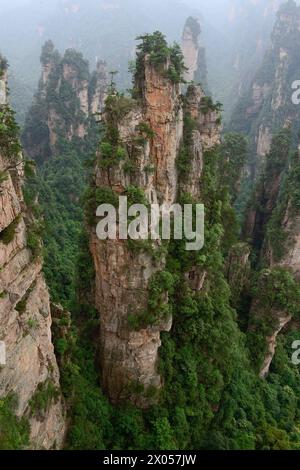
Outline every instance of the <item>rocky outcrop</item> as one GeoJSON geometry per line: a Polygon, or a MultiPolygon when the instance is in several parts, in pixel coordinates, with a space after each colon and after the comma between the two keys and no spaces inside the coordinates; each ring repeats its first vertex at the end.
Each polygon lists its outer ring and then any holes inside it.
{"type": "Polygon", "coordinates": [[[229,285],[231,289],[232,296],[231,297],[232,303],[236,308],[237,303],[240,298],[243,291],[249,288],[251,267],[250,259],[250,255],[251,251],[249,246],[245,243],[241,242],[232,246],[227,258],[225,266],[225,275],[228,281],[229,285]]]}
{"type": "Polygon", "coordinates": [[[283,184],[282,191],[283,195],[278,202],[280,213],[280,222],[277,227],[278,234],[281,234],[281,243],[279,256],[275,251],[274,247],[269,239],[266,244],[265,251],[271,267],[280,266],[291,271],[297,281],[300,281],[300,216],[294,190],[298,185],[298,176],[300,157],[300,147],[294,158],[287,169],[286,179],[283,184]]]}
{"type": "Polygon", "coordinates": [[[194,123],[189,150],[191,157],[189,164],[190,166],[187,179],[181,179],[180,186],[181,191],[192,194],[197,200],[200,196],[200,187],[199,182],[201,178],[204,162],[203,156],[204,152],[220,144],[220,127],[218,124],[219,112],[213,109],[208,109],[203,112],[203,101],[206,96],[204,91],[201,86],[190,85],[187,90],[185,99],[184,112],[186,116],[190,116],[194,123]]]}
{"type": "Polygon", "coordinates": [[[5,60],[0,54],[0,105],[5,105],[7,101],[7,65],[5,60]]]}
{"type": "Polygon", "coordinates": [[[266,378],[268,376],[271,364],[275,354],[277,342],[277,338],[279,334],[287,324],[291,321],[292,317],[282,312],[276,312],[277,322],[278,320],[275,330],[272,335],[266,338],[267,348],[266,346],[267,352],[260,370],[259,376],[262,378],[266,378]]]}
{"type": "Polygon", "coordinates": [[[91,76],[88,63],[84,60],[82,54],[68,48],[63,57],[56,51],[52,42],[48,41],[43,47],[41,57],[42,73],[37,93],[30,111],[27,116],[22,139],[25,150],[30,157],[41,163],[57,153],[61,138],[71,141],[75,138],[84,139],[88,133],[90,122],[94,115],[102,112],[106,96],[106,91],[108,84],[105,63],[99,62],[96,70],[91,76]]]}
{"type": "Polygon", "coordinates": [[[200,43],[201,32],[201,28],[198,20],[190,16],[186,21],[182,37],[182,48],[185,64],[187,69],[183,78],[188,82],[200,83],[206,93],[208,93],[207,84],[207,68],[205,47],[200,43]]]}
{"type": "Polygon", "coordinates": [[[272,135],[268,127],[260,126],[258,134],[257,143],[257,155],[263,163],[263,158],[270,152],[271,148],[272,135]]]}
{"type": "MultiPolygon", "coordinates": [[[[32,448],[39,449],[61,448],[64,439],[65,427],[64,407],[59,387],[59,374],[51,338],[51,320],[49,294],[42,272],[42,262],[39,256],[33,252],[30,242],[31,232],[34,221],[24,202],[22,191],[24,180],[24,167],[21,154],[9,154],[2,136],[0,151],[0,314],[0,339],[4,342],[6,351],[6,362],[0,369],[0,396],[15,395],[18,400],[16,415],[26,417],[30,425],[30,442],[32,448]],[[42,390],[50,392],[44,409],[33,409],[33,404],[42,390]]],[[[0,79],[0,89],[5,90],[5,73],[0,79]]],[[[6,91],[2,96],[1,105],[5,104],[7,97],[6,91]]],[[[4,114],[8,112],[8,108],[3,108],[4,114]]]]}
{"type": "MultiPolygon", "coordinates": [[[[109,241],[99,241],[94,229],[91,235],[91,250],[94,260],[96,275],[96,288],[95,303],[100,314],[101,326],[101,358],[103,386],[113,402],[128,398],[140,406],[149,404],[149,399],[133,393],[134,387],[139,386],[147,390],[158,389],[163,385],[156,368],[160,344],[160,332],[170,330],[172,324],[170,316],[160,318],[152,325],[140,327],[137,331],[129,327],[129,317],[139,318],[148,308],[149,296],[148,288],[153,276],[164,268],[165,261],[163,254],[157,262],[148,252],[134,253],[125,240],[109,241]]],[[[118,130],[122,144],[128,148],[128,154],[134,157],[134,173],[127,175],[121,163],[118,168],[105,170],[99,165],[96,170],[95,181],[96,187],[110,187],[118,194],[124,194],[127,187],[134,186],[142,189],[148,201],[171,204],[175,201],[177,193],[177,180],[176,159],[182,135],[182,111],[180,103],[180,87],[175,85],[162,74],[157,72],[154,67],[145,63],[145,83],[143,89],[143,107],[136,106],[118,123],[118,130]],[[135,141],[141,136],[138,130],[142,125],[151,131],[152,138],[144,143],[136,145],[135,141]],[[153,168],[152,172],[147,172],[148,168],[153,168]]],[[[161,249],[156,241],[153,245],[154,252],[161,249]]]]}
{"type": "Polygon", "coordinates": [[[109,83],[108,77],[107,66],[104,61],[98,61],[96,70],[93,74],[90,83],[90,113],[94,115],[97,114],[101,114],[104,110],[105,102],[107,95],[109,83]]]}
{"type": "MultiPolygon", "coordinates": [[[[136,79],[135,94],[139,96],[138,102],[115,93],[109,96],[104,115],[107,131],[111,135],[118,136],[118,145],[122,150],[121,161],[108,161],[104,147],[98,156],[95,174],[95,198],[98,202],[103,189],[113,192],[114,197],[138,192],[140,199],[143,194],[145,202],[164,204],[169,207],[176,202],[180,185],[176,162],[183,140],[183,113],[188,112],[198,124],[193,134],[192,155],[193,160],[189,191],[195,197],[199,195],[199,182],[202,171],[204,146],[209,147],[218,141],[216,119],[212,112],[204,117],[201,112],[201,101],[204,95],[201,87],[193,86],[189,90],[185,109],[182,102],[180,85],[172,81],[167,74],[170,64],[169,58],[158,68],[152,65],[147,54],[139,64],[139,75],[136,79]],[[116,116],[114,111],[121,109],[124,113],[116,116]]],[[[100,343],[101,351],[100,355],[103,386],[112,401],[117,402],[126,399],[141,407],[146,407],[157,399],[157,392],[162,386],[162,380],[157,370],[158,352],[161,344],[160,333],[171,329],[172,319],[168,305],[168,291],[161,280],[158,305],[153,310],[153,282],[157,282],[165,266],[165,250],[160,240],[146,242],[119,239],[102,241],[97,238],[95,226],[90,226],[90,246],[95,268],[95,304],[100,314],[101,332],[100,343]]],[[[199,273],[195,267],[195,272],[187,275],[195,290],[201,290],[207,273],[199,273]]]]}
{"type": "MultiPolygon", "coordinates": [[[[261,360],[259,364],[259,376],[264,379],[268,376],[271,364],[275,354],[278,336],[287,324],[292,320],[292,316],[289,310],[289,306],[283,302],[279,308],[280,297],[276,298],[273,291],[275,287],[277,291],[282,288],[277,281],[278,277],[278,272],[281,277],[281,282],[284,282],[282,274],[279,270],[275,276],[271,274],[277,271],[269,269],[263,271],[259,277],[256,292],[256,297],[253,299],[250,312],[249,332],[256,332],[260,337],[263,336],[264,345],[261,360]],[[270,276],[274,276],[270,283],[270,276]]],[[[283,291],[281,295],[286,295],[283,291]]]]}
{"type": "Polygon", "coordinates": [[[245,239],[250,239],[253,245],[258,252],[263,246],[267,225],[277,204],[283,178],[288,165],[288,158],[291,140],[290,129],[283,129],[272,139],[270,151],[264,159],[264,163],[261,176],[256,185],[246,213],[245,225],[243,231],[245,239]]]}
{"type": "Polygon", "coordinates": [[[294,283],[289,294],[291,298],[296,291],[296,303],[298,303],[297,292],[297,284],[300,279],[300,226],[298,194],[300,159],[299,147],[296,153],[290,154],[291,138],[290,130],[284,129],[273,138],[270,152],[267,156],[264,170],[253,196],[251,207],[248,212],[247,223],[244,234],[252,237],[253,246],[258,257],[260,265],[268,268],[260,278],[256,294],[253,300],[250,315],[250,331],[252,329],[265,338],[265,352],[260,369],[260,377],[265,378],[268,374],[276,349],[277,338],[283,329],[288,326],[295,314],[291,305],[290,298],[277,305],[279,298],[284,299],[285,291],[284,285],[286,281],[286,290],[294,283]],[[266,294],[267,278],[277,272],[278,280],[274,277],[270,286],[271,294],[266,294]],[[270,305],[262,307],[262,303],[269,295],[270,305]],[[280,294],[279,289],[284,289],[280,294]]]}
{"type": "Polygon", "coordinates": [[[280,261],[275,261],[271,256],[271,266],[278,265],[286,268],[291,270],[298,281],[300,281],[300,215],[290,214],[289,212],[289,208],[288,206],[286,215],[283,221],[283,226],[286,237],[284,244],[284,253],[280,261]]]}

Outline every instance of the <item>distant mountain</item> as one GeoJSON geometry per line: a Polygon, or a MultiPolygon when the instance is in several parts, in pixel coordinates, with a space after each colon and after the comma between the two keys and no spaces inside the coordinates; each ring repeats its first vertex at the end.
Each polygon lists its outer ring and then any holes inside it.
{"type": "Polygon", "coordinates": [[[275,12],[281,0],[216,0],[209,2],[205,0],[55,0],[49,2],[44,0],[17,0],[15,8],[6,6],[0,1],[1,20],[0,39],[0,50],[8,57],[15,80],[10,83],[12,98],[19,120],[23,121],[24,107],[28,108],[30,98],[36,89],[39,75],[39,52],[44,42],[49,39],[53,40],[61,52],[70,47],[82,52],[89,61],[91,68],[94,68],[98,59],[106,60],[110,70],[118,70],[117,85],[124,89],[131,86],[127,63],[134,58],[135,44],[135,37],[146,32],[161,31],[166,35],[169,42],[175,41],[180,42],[182,30],[188,15],[200,19],[208,60],[207,66],[210,86],[215,98],[224,103],[225,109],[228,115],[242,91],[248,84],[268,45],[268,39],[275,20],[275,12]],[[20,81],[29,92],[24,94],[16,82],[20,81]],[[22,100],[17,99],[20,95],[25,96],[22,100]]]}
{"type": "MultiPolygon", "coordinates": [[[[194,9],[188,8],[182,1],[138,0],[58,0],[49,2],[29,0],[29,4],[14,10],[4,11],[0,33],[0,49],[10,60],[11,69],[17,79],[21,78],[24,85],[30,88],[32,95],[36,88],[39,74],[39,56],[42,45],[47,39],[52,39],[60,50],[74,48],[82,53],[89,60],[91,68],[95,68],[98,58],[106,61],[110,70],[118,70],[119,74],[117,78],[118,85],[125,89],[131,86],[130,77],[128,73],[128,62],[134,58],[135,46],[135,37],[146,32],[161,30],[167,35],[170,42],[176,39],[179,43],[184,23],[189,13],[193,13],[194,9]]],[[[14,83],[10,83],[12,94],[18,93],[14,83]]],[[[17,113],[21,112],[20,106],[15,102],[17,113]]]]}
{"type": "Polygon", "coordinates": [[[300,78],[299,52],[300,44],[300,8],[293,0],[289,1],[280,7],[272,34],[272,41],[261,65],[257,70],[251,83],[239,101],[233,115],[230,127],[236,131],[249,134],[252,145],[251,159],[250,166],[255,174],[260,164],[270,150],[272,135],[283,127],[291,127],[295,143],[300,126],[300,108],[292,103],[292,83],[300,78]]]}
{"type": "Polygon", "coordinates": [[[275,21],[277,9],[282,0],[258,0],[254,2],[250,0],[229,0],[222,3],[218,14],[222,13],[222,21],[216,17],[215,27],[222,31],[223,37],[223,43],[207,40],[207,47],[208,67],[210,79],[210,84],[215,93],[216,98],[223,103],[227,119],[229,117],[238,98],[249,85],[257,68],[261,62],[265,52],[269,45],[270,35],[275,21]]]}

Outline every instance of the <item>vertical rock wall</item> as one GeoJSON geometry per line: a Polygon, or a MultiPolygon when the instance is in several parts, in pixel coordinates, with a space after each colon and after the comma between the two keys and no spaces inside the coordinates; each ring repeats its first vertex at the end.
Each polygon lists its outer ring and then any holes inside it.
{"type": "MultiPolygon", "coordinates": [[[[35,257],[28,247],[28,229],[26,225],[31,218],[24,202],[22,191],[24,176],[24,167],[21,155],[7,156],[4,148],[0,148],[0,174],[3,178],[0,184],[0,340],[6,344],[6,364],[0,367],[0,397],[15,395],[18,400],[16,415],[28,418],[31,429],[30,436],[31,447],[39,449],[58,448],[62,446],[65,430],[64,408],[60,392],[59,373],[51,337],[51,317],[49,295],[42,272],[42,262],[39,257],[35,257]],[[30,401],[42,390],[50,387],[54,393],[49,398],[46,409],[33,413],[30,401]]],[[[0,78],[0,106],[7,104],[6,72],[0,78]]]]}
{"type": "MultiPolygon", "coordinates": [[[[96,290],[95,303],[100,315],[101,326],[100,353],[103,385],[112,401],[117,402],[123,399],[128,399],[139,406],[146,407],[155,400],[153,390],[159,390],[163,384],[157,369],[159,349],[161,344],[160,333],[171,329],[172,319],[170,315],[162,315],[157,311],[155,321],[132,327],[131,320],[142,318],[149,309],[149,300],[152,278],[165,268],[165,252],[160,241],[149,242],[148,249],[140,248],[133,250],[128,241],[121,240],[111,241],[101,241],[97,238],[95,226],[90,229],[90,246],[94,261],[96,276],[96,290]],[[144,393],[134,393],[140,388],[144,393]]],[[[183,138],[183,119],[184,107],[179,84],[175,84],[167,77],[168,61],[159,71],[151,64],[146,56],[144,62],[143,79],[138,85],[140,100],[132,103],[117,124],[118,135],[126,155],[119,164],[106,168],[103,164],[103,153],[98,155],[95,176],[95,191],[109,188],[116,195],[125,195],[128,187],[137,187],[142,190],[148,203],[156,203],[170,205],[176,202],[180,185],[176,161],[183,138]],[[123,171],[129,162],[135,165],[131,172],[123,171]]],[[[194,144],[192,149],[193,167],[190,177],[190,191],[194,197],[199,196],[199,186],[203,162],[203,150],[219,142],[218,127],[216,123],[217,117],[213,112],[202,115],[200,104],[204,94],[200,86],[195,86],[190,89],[186,112],[191,113],[198,124],[193,136],[194,144]]],[[[112,117],[107,106],[105,117],[107,125],[111,125],[112,117]]],[[[168,304],[168,296],[167,291],[162,297],[162,302],[168,304]]],[[[202,273],[200,277],[204,281],[206,274],[202,273]]]]}

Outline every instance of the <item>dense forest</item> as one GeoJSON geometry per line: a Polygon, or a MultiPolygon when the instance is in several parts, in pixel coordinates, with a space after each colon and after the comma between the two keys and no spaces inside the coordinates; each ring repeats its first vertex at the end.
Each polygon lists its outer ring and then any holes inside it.
{"type": "MultiPolygon", "coordinates": [[[[169,43],[163,32],[143,33],[136,38],[135,59],[130,63],[131,81],[99,62],[94,72],[83,53],[69,47],[62,55],[49,40],[44,43],[40,57],[41,75],[32,103],[19,128],[12,108],[1,91],[6,89],[8,62],[0,56],[0,204],[7,217],[0,218],[0,339],[6,339],[9,322],[4,314],[14,312],[15,322],[22,325],[26,315],[26,327],[19,336],[37,338],[44,327],[30,309],[37,303],[40,317],[44,308],[33,297],[44,296],[36,278],[21,295],[13,283],[19,274],[13,262],[20,248],[30,267],[39,265],[49,291],[48,307],[55,356],[44,379],[40,377],[19,408],[19,386],[1,387],[6,383],[5,366],[0,366],[0,449],[57,448],[72,450],[300,450],[300,368],[292,363],[293,343],[300,339],[299,231],[300,201],[299,108],[291,102],[291,83],[300,76],[298,60],[300,9],[293,0],[289,0],[267,19],[274,26],[261,51],[251,50],[251,77],[242,57],[235,78],[241,90],[227,110],[226,105],[233,97],[233,89],[227,88],[224,107],[216,98],[222,97],[209,55],[211,46],[205,49],[201,39],[202,24],[197,18],[182,16],[185,44],[169,43]],[[131,204],[165,203],[205,204],[205,243],[201,251],[186,251],[186,239],[157,242],[150,240],[98,240],[96,236],[96,208],[105,202],[117,207],[119,196],[127,196],[131,204]],[[32,434],[34,419],[43,424],[55,406],[61,406],[59,421],[67,424],[41,445],[32,434]],[[186,62],[196,57],[193,80],[186,82],[186,62]]],[[[100,57],[113,65],[118,58],[110,48],[109,57],[100,57]]],[[[234,32],[240,35],[245,20],[244,15],[234,32]]],[[[89,50],[89,33],[83,37],[84,49],[89,50]]],[[[134,39],[125,31],[126,45],[134,39]]],[[[226,69],[229,82],[233,70],[226,69]]],[[[227,58],[237,51],[229,50],[227,58]]]]}

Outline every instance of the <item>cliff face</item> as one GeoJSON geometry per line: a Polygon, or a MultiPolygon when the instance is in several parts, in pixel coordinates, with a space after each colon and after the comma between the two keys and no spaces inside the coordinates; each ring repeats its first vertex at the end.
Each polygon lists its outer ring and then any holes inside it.
{"type": "Polygon", "coordinates": [[[300,224],[297,193],[297,189],[299,182],[300,152],[300,148],[298,145],[298,150],[289,161],[285,174],[285,179],[281,185],[281,193],[278,199],[276,209],[273,216],[273,226],[277,222],[276,228],[280,239],[280,246],[274,242],[271,236],[267,238],[264,249],[266,258],[271,266],[279,266],[290,270],[293,274],[296,280],[300,281],[300,224]]]}
{"type": "Polygon", "coordinates": [[[204,48],[200,41],[201,33],[201,28],[197,19],[190,17],[186,21],[182,37],[182,50],[187,70],[183,78],[188,82],[194,81],[201,84],[205,91],[208,92],[207,87],[207,72],[206,53],[204,48]]]}
{"type": "Polygon", "coordinates": [[[1,106],[6,104],[7,100],[7,67],[6,60],[0,55],[0,103],[1,106]]]}
{"type": "Polygon", "coordinates": [[[249,77],[247,81],[247,73],[253,78],[253,68],[257,67],[262,59],[269,42],[269,36],[272,30],[277,11],[282,0],[257,0],[254,2],[250,0],[241,1],[237,0],[231,0],[228,17],[228,23],[232,28],[235,40],[233,47],[233,64],[242,82],[242,86],[247,82],[249,86],[249,77]]]}
{"type": "Polygon", "coordinates": [[[275,314],[277,322],[271,335],[266,337],[267,348],[267,352],[264,358],[259,374],[261,378],[266,378],[269,373],[271,364],[273,360],[275,354],[277,343],[277,338],[283,329],[292,319],[292,317],[284,312],[272,312],[273,316],[275,314]]]}
{"type": "MultiPolygon", "coordinates": [[[[258,180],[248,208],[244,230],[244,238],[252,240],[253,249],[258,257],[258,266],[268,268],[271,273],[281,269],[292,274],[294,281],[299,281],[299,225],[296,195],[293,188],[297,186],[298,156],[291,160],[290,151],[298,142],[298,132],[300,120],[299,106],[292,102],[293,89],[292,85],[299,75],[298,51],[300,43],[300,9],[294,1],[290,0],[279,8],[271,39],[271,45],[246,95],[242,98],[233,117],[232,125],[235,130],[244,131],[251,137],[251,156],[248,162],[251,178],[258,180]]],[[[266,348],[260,371],[261,377],[267,377],[276,347],[277,336],[293,317],[283,308],[275,308],[271,306],[269,310],[269,317],[272,321],[266,329],[262,328],[261,333],[265,338],[266,348]]],[[[257,326],[264,318],[258,305],[262,295],[259,291],[252,303],[250,315],[250,328],[258,332],[261,326],[257,326]]]]}
{"type": "Polygon", "coordinates": [[[109,84],[107,70],[107,64],[103,61],[98,61],[96,71],[92,75],[90,82],[89,103],[90,113],[94,115],[96,114],[100,114],[103,112],[109,84]]]}
{"type": "MultiPolygon", "coordinates": [[[[155,392],[161,388],[162,381],[157,369],[158,351],[161,344],[160,333],[172,329],[171,311],[168,305],[168,288],[164,286],[164,272],[167,243],[159,241],[149,241],[146,247],[140,241],[130,242],[119,239],[115,241],[99,241],[94,227],[90,226],[90,246],[94,261],[96,276],[96,288],[95,303],[100,314],[101,328],[101,358],[103,384],[112,402],[127,399],[142,407],[149,405],[155,398],[155,392]],[[160,288],[159,298],[154,302],[153,297],[160,288]],[[137,389],[142,389],[145,393],[137,394],[137,389]]],[[[171,63],[168,57],[159,69],[152,65],[147,54],[140,63],[139,73],[142,78],[137,79],[136,91],[139,95],[138,101],[112,94],[106,102],[105,121],[108,134],[114,129],[114,135],[118,133],[118,144],[123,153],[121,161],[108,162],[103,147],[98,156],[95,174],[95,197],[98,202],[102,189],[112,191],[114,196],[132,194],[134,188],[139,190],[147,203],[165,203],[168,207],[176,202],[180,185],[176,164],[184,133],[183,112],[191,114],[198,124],[192,135],[194,152],[192,165],[194,170],[189,191],[195,196],[199,194],[199,181],[202,171],[203,148],[218,140],[216,117],[212,111],[203,117],[199,106],[204,95],[200,87],[191,87],[185,110],[181,98],[180,85],[173,82],[167,75],[171,63]],[[125,110],[116,121],[113,110],[121,107],[125,110]]],[[[205,278],[202,274],[202,285],[205,278]]]]}
{"type": "MultiPolygon", "coordinates": [[[[279,308],[271,304],[267,311],[261,308],[260,303],[265,294],[265,285],[267,277],[271,276],[273,272],[288,272],[297,283],[299,279],[300,266],[299,247],[299,217],[297,191],[299,168],[299,151],[292,156],[290,152],[291,144],[291,129],[283,129],[273,138],[270,151],[267,155],[264,169],[253,195],[252,203],[248,211],[244,233],[246,239],[252,238],[252,244],[258,258],[259,265],[269,269],[261,279],[262,284],[259,288],[253,300],[250,315],[250,328],[257,331],[261,330],[265,334],[266,352],[260,370],[261,378],[268,375],[270,366],[275,353],[277,336],[291,321],[292,315],[285,304],[279,308]],[[262,328],[260,323],[265,317],[269,323],[267,328],[262,328]]],[[[275,294],[280,287],[280,283],[276,284],[275,280],[272,288],[275,294]]]]}
{"type": "Polygon", "coordinates": [[[62,58],[55,49],[52,42],[48,41],[43,48],[41,57],[42,73],[38,89],[32,107],[27,116],[23,137],[23,142],[25,150],[30,156],[39,162],[43,162],[57,153],[57,144],[61,138],[71,141],[75,138],[83,139],[87,135],[89,124],[89,120],[93,115],[102,111],[106,95],[107,79],[106,67],[104,63],[99,62],[96,71],[90,76],[88,63],[83,58],[81,54],[71,49],[67,50],[62,58]]]}
{"type": "Polygon", "coordinates": [[[249,88],[239,102],[233,116],[231,127],[238,131],[244,131],[251,135],[252,139],[254,157],[250,163],[254,173],[257,173],[259,167],[264,160],[270,149],[272,135],[285,125],[292,123],[292,130],[295,135],[299,126],[300,118],[299,107],[292,103],[292,83],[296,80],[300,72],[298,60],[298,52],[300,44],[300,9],[293,0],[291,0],[279,8],[276,21],[271,38],[271,45],[265,56],[262,64],[255,76],[249,88]]]}
{"type": "Polygon", "coordinates": [[[59,374],[51,338],[51,317],[49,295],[42,272],[42,261],[36,251],[38,247],[32,244],[36,222],[25,204],[22,189],[24,182],[24,166],[17,141],[11,130],[10,112],[7,105],[6,74],[0,76],[0,103],[3,121],[7,127],[7,133],[1,134],[0,157],[0,319],[1,340],[6,344],[6,364],[0,368],[0,397],[15,395],[19,401],[15,412],[18,417],[24,416],[28,419],[30,426],[30,446],[39,449],[59,448],[63,443],[65,427],[64,409],[59,386],[59,374]],[[34,407],[40,394],[47,391],[48,397],[44,408],[34,407]],[[5,135],[10,136],[6,140],[5,135]]]}

